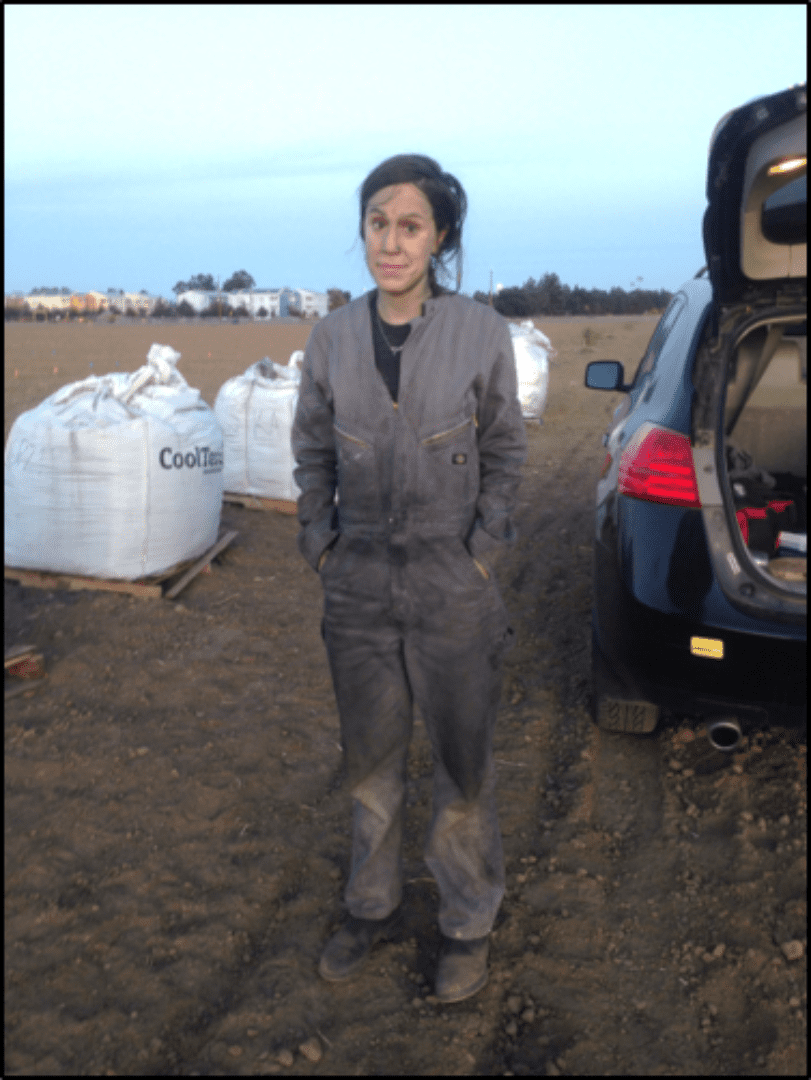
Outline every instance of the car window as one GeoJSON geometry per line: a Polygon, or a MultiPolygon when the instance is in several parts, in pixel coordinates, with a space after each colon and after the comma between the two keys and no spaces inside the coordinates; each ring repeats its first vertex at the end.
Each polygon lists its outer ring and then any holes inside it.
{"type": "Polygon", "coordinates": [[[678,294],[671,301],[655,329],[634,377],[633,386],[637,387],[641,381],[652,369],[660,353],[664,343],[686,302],[683,294],[678,294]]]}

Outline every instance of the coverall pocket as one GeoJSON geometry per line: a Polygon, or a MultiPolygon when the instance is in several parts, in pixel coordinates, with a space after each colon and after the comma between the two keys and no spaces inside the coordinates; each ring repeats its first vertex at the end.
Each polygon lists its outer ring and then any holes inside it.
{"type": "Polygon", "coordinates": [[[477,592],[479,586],[484,586],[492,581],[492,571],[485,563],[471,554],[464,540],[459,538],[458,545],[461,550],[460,555],[463,573],[469,582],[474,582],[477,586],[477,592]]]}
{"type": "Polygon", "coordinates": [[[485,580],[490,580],[490,572],[476,557],[472,556],[471,557],[477,569],[485,580]]]}
{"type": "Polygon", "coordinates": [[[347,570],[347,561],[351,562],[350,546],[344,533],[339,533],[337,537],[322,555],[322,559],[319,571],[319,575],[323,581],[338,576],[342,576],[347,570]]]}
{"type": "Polygon", "coordinates": [[[478,489],[478,471],[479,467],[474,415],[463,421],[422,439],[420,443],[420,496],[424,502],[460,512],[474,499],[478,489]]]}
{"type": "Polygon", "coordinates": [[[335,550],[340,542],[340,534],[335,541],[323,551],[319,559],[318,568],[318,573],[322,574],[333,558],[335,550]]]}
{"type": "Polygon", "coordinates": [[[468,561],[471,563],[477,574],[483,581],[489,581],[491,578],[491,570],[482,560],[471,554],[466,544],[463,543],[463,548],[468,561]]]}
{"type": "Polygon", "coordinates": [[[375,451],[371,443],[334,425],[338,475],[338,494],[341,505],[351,508],[355,514],[365,515],[379,511],[379,486],[375,451]]]}

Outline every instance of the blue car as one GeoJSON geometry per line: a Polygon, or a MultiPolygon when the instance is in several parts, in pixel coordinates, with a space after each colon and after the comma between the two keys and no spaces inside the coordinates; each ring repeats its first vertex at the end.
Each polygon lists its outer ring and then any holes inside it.
{"type": "Polygon", "coordinates": [[[806,87],[802,85],[749,103],[725,116],[716,127],[710,148],[703,236],[708,266],[680,288],[666,309],[632,378],[627,384],[621,363],[600,360],[586,366],[586,387],[625,394],[603,439],[607,451],[597,486],[592,633],[593,715],[601,729],[646,734],[672,718],[690,717],[706,722],[712,744],[731,751],[749,730],[773,725],[804,725],[806,714],[806,580],[807,494],[806,403],[806,205],[806,87]]]}

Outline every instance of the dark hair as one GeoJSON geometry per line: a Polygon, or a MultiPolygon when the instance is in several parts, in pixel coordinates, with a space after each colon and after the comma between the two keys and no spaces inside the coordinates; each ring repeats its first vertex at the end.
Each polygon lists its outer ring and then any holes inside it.
{"type": "Polygon", "coordinates": [[[364,239],[364,219],[368,203],[374,194],[383,188],[397,184],[412,183],[421,191],[431,205],[437,233],[447,230],[437,254],[431,258],[428,275],[432,292],[440,292],[436,277],[437,268],[450,275],[447,261],[456,257],[456,289],[460,289],[462,273],[462,227],[467,209],[467,198],[461,183],[452,175],[443,171],[437,162],[429,157],[417,154],[400,154],[387,159],[377,166],[366,178],[360,188],[360,237],[364,239]]]}

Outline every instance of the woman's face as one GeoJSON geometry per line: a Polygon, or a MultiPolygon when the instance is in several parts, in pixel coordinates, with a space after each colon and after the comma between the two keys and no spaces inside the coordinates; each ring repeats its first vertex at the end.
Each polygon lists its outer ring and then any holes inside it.
{"type": "Polygon", "coordinates": [[[429,295],[428,272],[431,256],[437,252],[446,232],[437,233],[431,205],[423,194],[414,184],[405,183],[385,187],[376,192],[369,201],[364,218],[364,233],[367,265],[379,289],[394,298],[419,297],[420,302],[429,295]]]}

